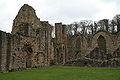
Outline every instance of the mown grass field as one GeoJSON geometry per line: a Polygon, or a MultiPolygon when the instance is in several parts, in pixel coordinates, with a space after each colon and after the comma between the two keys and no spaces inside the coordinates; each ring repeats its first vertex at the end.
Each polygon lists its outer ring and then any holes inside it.
{"type": "Polygon", "coordinates": [[[35,69],[27,70],[13,72],[5,73],[0,73],[0,80],[120,80],[120,68],[103,68],[87,67],[72,67],[68,66],[70,67],[66,66],[53,66],[49,67],[44,67],[35,69]]]}

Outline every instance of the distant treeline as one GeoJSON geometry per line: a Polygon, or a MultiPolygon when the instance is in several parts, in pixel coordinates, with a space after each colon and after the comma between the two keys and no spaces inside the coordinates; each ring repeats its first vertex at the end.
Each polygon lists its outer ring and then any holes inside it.
{"type": "Polygon", "coordinates": [[[72,36],[73,35],[79,33],[86,35],[93,34],[99,30],[102,30],[110,32],[111,34],[115,34],[119,32],[120,32],[120,14],[118,14],[114,16],[112,20],[107,19],[103,19],[98,21],[86,20],[82,20],[79,22],[74,22],[70,24],[67,25],[67,29],[68,37],[72,36]]]}

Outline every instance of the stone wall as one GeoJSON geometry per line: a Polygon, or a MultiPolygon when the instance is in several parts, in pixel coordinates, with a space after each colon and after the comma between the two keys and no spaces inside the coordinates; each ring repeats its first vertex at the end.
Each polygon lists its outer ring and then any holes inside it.
{"type": "Polygon", "coordinates": [[[67,57],[73,56],[70,58],[69,58],[65,65],[76,66],[84,66],[99,67],[120,67],[120,43],[119,45],[120,38],[119,33],[115,35],[110,34],[109,32],[103,31],[99,31],[94,34],[95,35],[90,36],[86,36],[86,39],[82,40],[80,37],[79,40],[81,43],[81,44],[77,41],[77,38],[75,34],[73,37],[69,40],[71,40],[70,42],[68,41],[69,42],[68,53],[69,54],[71,54],[67,57]],[[76,57],[75,50],[76,52],[76,49],[81,49],[81,51],[79,54],[84,54],[76,57]],[[77,44],[80,45],[82,46],[81,47],[76,48],[76,43],[77,44]],[[86,50],[82,50],[81,48],[85,49],[86,50]],[[86,46],[83,46],[81,45],[83,44],[86,46]],[[84,41],[85,43],[82,42],[84,41]],[[73,41],[73,45],[72,43],[73,41]],[[90,45],[87,45],[88,44],[90,45]]]}
{"type": "Polygon", "coordinates": [[[55,26],[55,40],[53,41],[54,43],[54,47],[55,63],[59,65],[68,65],[79,66],[83,66],[100,67],[120,67],[120,58],[119,53],[120,55],[120,48],[119,50],[120,44],[119,45],[120,40],[120,33],[116,34],[112,34],[108,32],[104,31],[99,31],[92,35],[85,35],[79,34],[79,33],[74,35],[70,38],[65,38],[66,34],[67,34],[65,30],[65,33],[64,30],[62,26],[62,23],[56,23],[55,26]]]}
{"type": "Polygon", "coordinates": [[[10,66],[11,64],[11,60],[10,62],[11,58],[11,50],[12,46],[11,48],[12,35],[8,33],[6,33],[2,31],[0,31],[0,71],[6,72],[4,71],[9,71],[10,66]]]}

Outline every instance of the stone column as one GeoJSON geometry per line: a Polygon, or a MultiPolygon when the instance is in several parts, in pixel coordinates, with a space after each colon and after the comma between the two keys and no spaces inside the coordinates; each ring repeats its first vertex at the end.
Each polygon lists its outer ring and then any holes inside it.
{"type": "Polygon", "coordinates": [[[1,45],[1,72],[6,72],[7,70],[6,66],[7,64],[6,65],[7,61],[7,46],[6,33],[2,32],[1,33],[1,42],[2,40],[1,45]]]}
{"type": "Polygon", "coordinates": [[[65,64],[67,55],[67,26],[66,25],[62,25],[62,35],[63,45],[64,43],[63,48],[63,64],[65,64]]]}
{"type": "Polygon", "coordinates": [[[55,23],[55,37],[56,41],[58,44],[62,43],[62,23],[55,23]]]}

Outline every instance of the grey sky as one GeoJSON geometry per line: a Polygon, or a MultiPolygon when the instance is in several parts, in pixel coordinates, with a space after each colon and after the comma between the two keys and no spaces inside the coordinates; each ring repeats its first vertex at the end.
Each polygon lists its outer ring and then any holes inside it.
{"type": "Polygon", "coordinates": [[[119,14],[120,14],[120,5],[119,7],[120,0],[8,0],[0,0],[0,30],[6,31],[7,32],[11,32],[12,26],[13,21],[18,12],[18,11],[23,4],[28,4],[32,6],[36,11],[38,17],[42,20],[49,21],[49,23],[54,24],[56,22],[62,22],[66,24],[76,21],[85,20],[99,20],[105,18],[112,19],[114,15],[119,14]]]}

